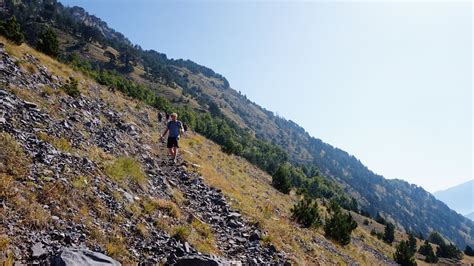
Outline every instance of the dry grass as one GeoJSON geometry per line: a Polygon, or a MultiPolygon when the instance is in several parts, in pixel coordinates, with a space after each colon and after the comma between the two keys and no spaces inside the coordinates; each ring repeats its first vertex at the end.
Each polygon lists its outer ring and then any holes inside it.
{"type": "Polygon", "coordinates": [[[124,238],[116,233],[111,237],[109,238],[108,242],[105,247],[106,253],[110,256],[119,260],[123,262],[123,261],[128,260],[129,256],[129,254],[126,243],[124,238]]]}
{"type": "Polygon", "coordinates": [[[167,215],[174,218],[180,219],[182,216],[181,212],[178,206],[173,202],[169,200],[163,199],[156,199],[155,201],[156,207],[167,215]]]}
{"type": "Polygon", "coordinates": [[[132,203],[125,205],[125,209],[133,218],[137,218],[141,216],[143,212],[141,207],[140,206],[137,202],[133,202],[135,203],[132,203]]]}
{"type": "Polygon", "coordinates": [[[89,184],[88,178],[84,176],[80,176],[73,180],[72,185],[74,188],[79,190],[83,190],[87,188],[89,184]]]}
{"type": "Polygon", "coordinates": [[[0,135],[0,174],[5,174],[10,175],[16,178],[24,178],[29,171],[29,166],[31,163],[31,158],[26,154],[24,150],[18,142],[10,135],[8,133],[2,132],[0,135]]]}
{"type": "MultiPolygon", "coordinates": [[[[206,183],[221,189],[233,207],[240,210],[242,214],[267,232],[262,241],[263,244],[273,244],[279,249],[285,251],[287,255],[297,265],[322,264],[344,264],[338,256],[320,247],[312,241],[313,237],[324,238],[321,229],[301,229],[291,221],[290,209],[296,200],[296,195],[285,195],[275,190],[271,185],[271,177],[265,173],[253,166],[243,159],[235,156],[222,153],[219,146],[197,134],[183,139],[182,146],[185,159],[192,164],[196,164],[200,166],[192,168],[203,176],[206,183]]],[[[351,244],[346,247],[336,246],[341,252],[350,256],[364,265],[381,263],[372,256],[351,244]]],[[[393,253],[392,248],[371,237],[367,231],[357,229],[356,232],[364,235],[366,243],[388,255],[393,253]]]]}
{"type": "Polygon", "coordinates": [[[62,137],[58,138],[54,136],[48,135],[47,133],[43,132],[38,132],[37,135],[38,138],[43,141],[49,143],[55,147],[57,149],[63,152],[70,153],[74,152],[74,150],[71,145],[71,144],[66,138],[62,137]]]}
{"type": "Polygon", "coordinates": [[[210,225],[207,224],[199,220],[194,218],[191,223],[191,231],[188,237],[188,241],[198,250],[202,252],[216,255],[220,255],[219,249],[217,247],[214,235],[210,225]]]}
{"type": "Polygon", "coordinates": [[[30,54],[36,57],[43,64],[47,66],[49,71],[55,75],[66,79],[74,73],[78,78],[84,79],[85,78],[81,73],[76,73],[68,66],[30,47],[24,43],[18,46],[5,39],[3,36],[0,36],[0,42],[5,43],[5,51],[9,54],[19,59],[20,58],[27,54],[30,54]]]}
{"type": "Polygon", "coordinates": [[[3,174],[0,173],[0,198],[5,199],[11,199],[15,197],[18,193],[16,189],[15,181],[11,176],[3,174]]]}
{"type": "Polygon", "coordinates": [[[234,208],[238,209],[247,217],[267,232],[266,242],[271,242],[278,248],[283,250],[288,253],[295,263],[300,264],[317,263],[317,258],[320,254],[317,251],[310,253],[300,247],[299,241],[306,238],[301,236],[300,240],[295,239],[295,235],[303,235],[307,234],[307,230],[303,231],[295,226],[289,219],[290,215],[289,211],[295,199],[284,195],[274,189],[270,185],[271,177],[259,170],[242,159],[231,155],[227,155],[221,152],[219,146],[197,135],[195,135],[183,140],[183,149],[189,152],[182,152],[189,162],[202,166],[194,170],[199,171],[204,178],[206,182],[215,187],[222,189],[223,193],[228,197],[229,201],[234,208]]]}
{"type": "Polygon", "coordinates": [[[148,229],[146,224],[142,223],[138,223],[136,226],[136,229],[139,234],[146,239],[150,237],[150,233],[148,229]]]}
{"type": "Polygon", "coordinates": [[[189,226],[184,225],[180,225],[173,228],[173,232],[172,236],[178,240],[182,241],[183,242],[187,241],[191,233],[191,230],[189,226]]]}
{"type": "Polygon", "coordinates": [[[8,236],[6,235],[0,235],[0,253],[6,251],[7,248],[9,244],[10,240],[8,236]]]}

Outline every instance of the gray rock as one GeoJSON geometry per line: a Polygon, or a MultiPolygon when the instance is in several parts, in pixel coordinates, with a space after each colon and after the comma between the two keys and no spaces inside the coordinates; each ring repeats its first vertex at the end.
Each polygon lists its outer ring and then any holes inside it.
{"type": "Polygon", "coordinates": [[[62,266],[88,266],[111,265],[121,265],[120,263],[109,257],[101,253],[95,252],[85,249],[76,249],[64,248],[61,253],[54,257],[51,262],[51,265],[62,266]]]}
{"type": "Polygon", "coordinates": [[[47,253],[47,249],[46,251],[43,247],[43,244],[39,242],[37,242],[31,247],[32,255],[33,258],[39,258],[45,256],[47,253]]]}

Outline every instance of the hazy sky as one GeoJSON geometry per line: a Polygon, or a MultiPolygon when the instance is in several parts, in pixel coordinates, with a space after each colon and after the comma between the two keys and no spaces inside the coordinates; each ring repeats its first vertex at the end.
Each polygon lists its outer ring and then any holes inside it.
{"type": "Polygon", "coordinates": [[[419,185],[432,192],[454,185],[473,178],[473,119],[472,22],[473,10],[471,1],[460,2],[446,1],[409,3],[405,1],[359,2],[211,1],[157,1],[67,0],[61,2],[67,5],[78,5],[104,20],[113,28],[144,48],[166,53],[169,57],[190,59],[211,68],[227,77],[233,89],[239,90],[260,105],[300,124],[312,135],[353,154],[372,170],[389,178],[400,178],[419,185]]]}

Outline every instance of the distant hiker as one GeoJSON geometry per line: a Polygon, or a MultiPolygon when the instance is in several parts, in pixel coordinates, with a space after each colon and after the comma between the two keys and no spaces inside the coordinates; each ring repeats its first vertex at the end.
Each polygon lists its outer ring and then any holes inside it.
{"type": "Polygon", "coordinates": [[[170,113],[169,115],[166,111],[166,121],[169,122],[170,120],[170,113]]]}
{"type": "Polygon", "coordinates": [[[158,120],[161,124],[163,117],[163,116],[161,112],[158,112],[158,120]]]}
{"type": "Polygon", "coordinates": [[[172,157],[174,162],[176,163],[177,154],[178,154],[179,143],[178,143],[180,135],[184,131],[183,128],[181,121],[177,120],[178,115],[176,113],[172,113],[170,117],[171,117],[171,120],[167,123],[167,127],[166,129],[160,137],[163,138],[168,132],[167,147],[169,149],[169,153],[172,157]]]}
{"type": "Polygon", "coordinates": [[[187,133],[188,129],[187,124],[183,123],[183,128],[184,132],[183,135],[186,136],[187,136],[187,133]]]}

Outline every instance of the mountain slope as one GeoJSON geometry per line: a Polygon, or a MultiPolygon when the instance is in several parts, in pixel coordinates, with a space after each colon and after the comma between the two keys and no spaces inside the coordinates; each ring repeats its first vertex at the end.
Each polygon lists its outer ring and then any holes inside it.
{"type": "Polygon", "coordinates": [[[14,256],[17,262],[32,264],[45,264],[64,247],[86,246],[95,251],[106,253],[125,264],[138,264],[175,263],[190,256],[197,261],[218,261],[207,255],[200,255],[197,251],[218,255],[222,258],[249,263],[285,263],[285,257],[270,244],[263,244],[258,237],[250,239],[252,233],[261,234],[259,228],[244,218],[230,206],[221,192],[203,183],[200,176],[170,162],[159,139],[159,134],[165,126],[157,122],[155,110],[97,84],[66,66],[34,51],[24,45],[20,47],[7,44],[6,51],[0,49],[0,191],[1,206],[0,213],[0,262],[4,262],[5,257],[14,256]],[[68,96],[64,87],[63,74],[71,75],[78,79],[80,95],[76,97],[68,96]]]}
{"type": "Polygon", "coordinates": [[[474,179],[450,188],[440,191],[434,193],[434,196],[445,203],[451,208],[461,214],[466,215],[470,213],[474,212],[474,179]]]}
{"type": "Polygon", "coordinates": [[[41,23],[34,23],[27,17],[27,13],[17,9],[13,11],[26,26],[31,44],[36,42],[34,30],[43,25],[54,25],[61,36],[61,47],[65,56],[70,56],[75,52],[94,66],[107,68],[112,66],[126,76],[147,85],[176,104],[193,108],[198,111],[208,110],[214,113],[221,114],[238,125],[244,130],[260,139],[274,143],[286,151],[295,164],[299,164],[316,166],[328,177],[339,184],[358,201],[360,206],[374,216],[379,213],[397,224],[401,229],[421,232],[426,235],[433,230],[438,231],[461,247],[468,243],[473,244],[474,234],[474,223],[451,210],[423,189],[399,180],[388,180],[372,172],[356,158],[345,152],[311,136],[295,123],[276,116],[271,112],[262,108],[231,88],[225,78],[211,70],[190,61],[168,59],[166,55],[153,51],[144,51],[135,46],[130,46],[130,42],[122,35],[109,28],[100,19],[89,16],[84,10],[65,8],[59,5],[46,7],[38,1],[24,2],[31,6],[35,3],[34,8],[30,8],[33,17],[38,16],[41,23]],[[77,30],[78,26],[70,21],[97,29],[100,34],[77,30]],[[107,50],[118,59],[113,61],[111,56],[105,56],[107,50]],[[41,10],[50,10],[49,16],[45,16],[41,10]],[[70,15],[77,12],[81,15],[70,15]]]}
{"type": "MultiPolygon", "coordinates": [[[[382,226],[373,221],[368,225],[362,225],[364,217],[353,213],[360,225],[348,246],[342,247],[325,239],[320,230],[301,228],[290,219],[290,207],[298,198],[294,195],[284,195],[271,187],[271,176],[239,157],[223,153],[218,145],[197,134],[183,140],[184,159],[176,166],[167,159],[165,146],[158,139],[164,125],[156,121],[156,110],[98,84],[70,68],[23,45],[18,47],[7,42],[0,36],[0,43],[6,43],[5,51],[0,47],[0,196],[2,206],[0,210],[0,262],[11,261],[28,264],[46,264],[63,248],[81,246],[110,256],[126,265],[141,263],[174,263],[191,257],[196,262],[224,262],[270,264],[282,264],[287,260],[301,265],[354,264],[393,264],[391,256],[395,249],[369,234],[370,229],[384,230],[382,226]],[[72,76],[79,80],[80,96],[70,97],[63,89],[66,80],[63,76],[72,76]]],[[[405,236],[400,232],[396,232],[396,243],[405,236]]]]}

